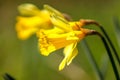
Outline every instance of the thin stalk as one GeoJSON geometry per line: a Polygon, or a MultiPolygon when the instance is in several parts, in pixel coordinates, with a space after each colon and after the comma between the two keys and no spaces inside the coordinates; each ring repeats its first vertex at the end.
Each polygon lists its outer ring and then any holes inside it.
{"type": "Polygon", "coordinates": [[[12,76],[7,73],[6,72],[3,76],[4,80],[15,80],[12,76]]]}
{"type": "Polygon", "coordinates": [[[108,35],[104,29],[103,26],[102,26],[95,21],[93,20],[81,20],[80,23],[81,21],[84,25],[88,25],[93,24],[99,27],[104,34],[108,41],[114,52],[116,58],[120,66],[120,59],[116,50],[113,44],[108,35]]]}
{"type": "Polygon", "coordinates": [[[116,50],[112,43],[112,42],[107,34],[102,26],[99,26],[102,31],[110,44],[113,50],[117,60],[120,66],[120,59],[116,50]]]}
{"type": "Polygon", "coordinates": [[[95,60],[92,54],[91,53],[91,52],[88,46],[86,41],[82,41],[84,42],[82,44],[86,52],[85,52],[89,60],[92,65],[93,69],[97,72],[96,73],[98,76],[100,80],[104,80],[104,78],[95,60]]]}
{"type": "Polygon", "coordinates": [[[91,34],[88,35],[98,35],[101,39],[104,44],[105,48],[106,48],[107,52],[108,55],[113,68],[114,73],[116,77],[116,80],[120,80],[119,78],[119,74],[117,68],[115,64],[115,62],[110,49],[104,37],[98,32],[94,30],[93,31],[92,29],[91,34]]]}

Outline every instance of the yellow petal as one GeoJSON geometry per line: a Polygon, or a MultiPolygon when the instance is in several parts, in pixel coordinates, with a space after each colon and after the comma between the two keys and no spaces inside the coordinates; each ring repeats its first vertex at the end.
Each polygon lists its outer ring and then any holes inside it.
{"type": "Polygon", "coordinates": [[[69,65],[78,53],[78,49],[76,47],[68,58],[67,61],[67,65],[69,65]]]}
{"type": "Polygon", "coordinates": [[[41,18],[45,20],[50,20],[50,15],[48,11],[43,9],[44,10],[40,10],[42,11],[38,14],[37,15],[41,18]]]}
{"type": "MultiPolygon", "coordinates": [[[[20,28],[24,28],[24,29],[32,27],[36,27],[40,26],[43,22],[41,18],[37,16],[31,17],[19,17],[21,16],[17,17],[17,21],[16,26],[19,26],[20,28]]],[[[18,29],[19,29],[19,28],[18,27],[18,29]]]]}
{"type": "Polygon", "coordinates": [[[76,42],[69,45],[64,48],[64,54],[67,60],[65,61],[67,61],[66,64],[69,65],[74,57],[77,55],[78,51],[76,47],[77,43],[77,40],[76,42]]]}
{"type": "Polygon", "coordinates": [[[70,53],[72,53],[77,44],[77,40],[76,42],[66,46],[64,49],[64,52],[63,52],[65,56],[65,57],[70,55],[70,53]]]}
{"type": "Polygon", "coordinates": [[[37,31],[37,29],[29,29],[27,30],[19,31],[17,34],[19,39],[24,40],[26,40],[27,39],[37,31]]]}
{"type": "Polygon", "coordinates": [[[63,17],[62,13],[52,7],[48,5],[44,5],[44,7],[50,14],[53,13],[58,16],[59,16],[63,17]]]}
{"type": "Polygon", "coordinates": [[[24,17],[19,17],[17,18],[18,22],[16,24],[16,30],[19,38],[23,40],[27,39],[28,38],[33,34],[36,33],[36,32],[39,28],[42,22],[42,20],[38,17],[26,17],[28,18],[24,17]]]}
{"type": "Polygon", "coordinates": [[[59,66],[59,70],[61,70],[65,67],[66,63],[68,66],[72,61],[72,59],[76,56],[78,52],[76,47],[77,43],[76,41],[75,43],[73,43],[69,45],[67,45],[64,49],[64,53],[65,57],[64,58],[60,64],[59,66]]]}
{"type": "Polygon", "coordinates": [[[59,16],[63,18],[65,18],[65,20],[70,21],[71,19],[71,18],[68,14],[64,13],[62,13],[54,8],[48,5],[44,5],[44,9],[48,11],[50,15],[53,14],[57,16],[59,16]]]}
{"type": "Polygon", "coordinates": [[[40,13],[40,11],[35,5],[28,3],[24,4],[22,4],[18,6],[18,9],[21,15],[30,16],[36,15],[36,14],[40,13]]]}
{"type": "Polygon", "coordinates": [[[16,30],[19,38],[22,39],[23,39],[22,35],[23,37],[24,35],[24,40],[26,35],[26,39],[30,37],[31,35],[36,33],[37,30],[44,28],[45,29],[49,29],[53,27],[50,21],[46,19],[45,21],[45,18],[42,18],[38,16],[35,16],[31,17],[17,17],[16,30]]]}
{"type": "Polygon", "coordinates": [[[66,64],[66,58],[64,58],[60,64],[59,67],[59,71],[64,69],[64,68],[66,64]]]}
{"type": "Polygon", "coordinates": [[[53,14],[51,14],[51,18],[50,18],[52,23],[54,23],[52,24],[59,28],[65,31],[65,32],[69,32],[73,30],[72,29],[70,26],[69,22],[67,21],[63,18],[59,16],[57,16],[53,14]]]}

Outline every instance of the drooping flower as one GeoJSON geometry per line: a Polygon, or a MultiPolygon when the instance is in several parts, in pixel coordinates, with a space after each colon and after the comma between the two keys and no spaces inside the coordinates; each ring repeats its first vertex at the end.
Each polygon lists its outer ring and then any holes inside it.
{"type": "Polygon", "coordinates": [[[17,18],[16,29],[18,37],[19,38],[23,40],[29,39],[28,38],[32,35],[36,33],[36,31],[37,31],[42,28],[47,29],[52,28],[52,25],[50,19],[49,13],[45,10],[43,9],[44,10],[39,10],[37,7],[32,4],[23,4],[19,6],[18,9],[21,15],[22,16],[18,16],[17,18]]]}
{"type": "Polygon", "coordinates": [[[64,48],[64,51],[63,52],[65,57],[64,58],[60,64],[59,66],[59,70],[61,70],[66,66],[64,65],[69,65],[72,61],[74,58],[78,53],[77,47],[76,47],[78,42],[84,38],[88,33],[89,35],[90,30],[82,28],[81,25],[81,23],[77,22],[69,22],[65,20],[64,19],[64,18],[59,17],[53,14],[52,16],[51,14],[51,20],[55,27],[55,28],[47,30],[40,30],[37,35],[39,39],[39,44],[40,50],[42,55],[48,56],[51,53],[59,49],[64,48]]]}

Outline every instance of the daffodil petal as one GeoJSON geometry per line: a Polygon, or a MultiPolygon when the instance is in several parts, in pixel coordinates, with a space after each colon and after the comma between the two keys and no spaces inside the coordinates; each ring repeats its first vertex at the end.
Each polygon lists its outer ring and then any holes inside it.
{"type": "Polygon", "coordinates": [[[65,31],[65,32],[69,32],[73,30],[72,29],[69,24],[69,22],[65,20],[65,19],[59,16],[57,16],[53,14],[51,14],[51,18],[50,18],[52,23],[54,23],[52,24],[59,28],[65,31]]]}
{"type": "Polygon", "coordinates": [[[39,28],[42,23],[42,22],[41,18],[40,18],[36,16],[34,17],[26,17],[28,18],[24,17],[17,17],[18,22],[16,23],[16,27],[15,27],[19,38],[23,40],[27,39],[28,38],[33,34],[36,33],[36,32],[39,28]]]}
{"type": "Polygon", "coordinates": [[[66,57],[62,60],[62,61],[59,66],[59,70],[63,70],[66,64],[69,65],[77,54],[78,54],[78,49],[76,48],[75,47],[72,53],[69,57],[70,58],[66,57]]]}
{"type": "Polygon", "coordinates": [[[73,58],[77,55],[78,51],[76,47],[77,43],[78,42],[74,43],[73,43],[69,45],[64,48],[64,53],[65,57],[64,58],[60,64],[59,66],[59,70],[61,70],[65,67],[66,63],[68,66],[72,61],[73,58]]]}
{"type": "Polygon", "coordinates": [[[18,6],[18,9],[21,15],[28,16],[32,16],[40,13],[40,11],[35,5],[28,3],[24,4],[22,4],[18,6]]]}
{"type": "Polygon", "coordinates": [[[62,13],[52,7],[48,5],[44,5],[44,8],[50,13],[54,13],[56,15],[63,17],[62,13]]]}
{"type": "Polygon", "coordinates": [[[21,31],[17,33],[19,39],[24,40],[26,40],[27,39],[37,31],[37,29],[29,29],[27,30],[21,31]]]}
{"type": "Polygon", "coordinates": [[[65,57],[68,57],[73,51],[77,44],[77,41],[69,45],[65,46],[65,47],[63,52],[65,57]]]}
{"type": "Polygon", "coordinates": [[[75,47],[72,53],[67,60],[67,65],[69,65],[78,53],[78,49],[76,48],[75,47]]]}
{"type": "Polygon", "coordinates": [[[64,69],[64,68],[66,64],[66,58],[64,58],[60,64],[59,67],[59,71],[64,69]]]}

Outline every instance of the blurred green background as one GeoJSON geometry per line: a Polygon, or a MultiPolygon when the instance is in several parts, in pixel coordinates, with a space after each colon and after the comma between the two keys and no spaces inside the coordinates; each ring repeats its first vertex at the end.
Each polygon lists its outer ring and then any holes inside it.
{"type": "MultiPolygon", "coordinates": [[[[104,26],[104,28],[110,37],[118,53],[119,51],[120,53],[120,44],[117,39],[119,38],[119,40],[120,35],[115,31],[115,26],[113,22],[113,18],[116,17],[120,20],[120,0],[0,0],[0,80],[4,80],[2,76],[6,73],[10,74],[12,76],[18,80],[99,80],[98,76],[94,70],[88,58],[85,53],[85,51],[81,43],[83,42],[80,42],[78,46],[79,50],[79,54],[78,55],[68,67],[61,71],[58,71],[58,68],[59,64],[63,58],[62,49],[58,50],[47,57],[45,57],[39,54],[37,42],[37,37],[36,39],[35,35],[33,36],[29,39],[25,41],[18,40],[15,29],[16,18],[19,14],[17,10],[18,5],[25,3],[32,3],[39,7],[41,9],[42,9],[44,4],[48,4],[62,12],[68,13],[74,19],[72,20],[87,19],[92,19],[97,21],[104,26]],[[117,35],[119,36],[118,38],[117,38],[116,34],[117,35]]],[[[87,41],[90,49],[98,65],[102,72],[104,72],[105,80],[115,80],[115,77],[109,60],[104,47],[100,39],[96,36],[91,36],[93,37],[89,37],[85,38],[87,41]]],[[[99,29],[94,26],[89,26],[89,28],[94,29],[100,31],[99,29]]]]}

